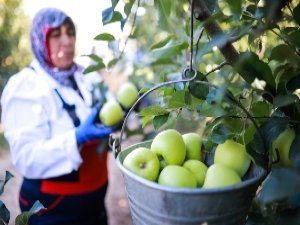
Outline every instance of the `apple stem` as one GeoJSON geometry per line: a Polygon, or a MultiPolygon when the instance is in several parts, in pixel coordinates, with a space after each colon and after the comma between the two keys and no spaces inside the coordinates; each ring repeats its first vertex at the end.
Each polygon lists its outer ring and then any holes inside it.
{"type": "Polygon", "coordinates": [[[146,167],[146,163],[141,163],[140,162],[139,167],[143,169],[144,168],[146,167]]]}

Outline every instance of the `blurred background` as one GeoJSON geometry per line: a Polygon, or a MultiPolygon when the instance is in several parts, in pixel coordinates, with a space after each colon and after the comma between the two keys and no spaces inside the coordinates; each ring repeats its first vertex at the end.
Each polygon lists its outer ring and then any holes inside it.
{"type": "MultiPolygon", "coordinates": [[[[121,30],[117,24],[112,24],[104,28],[102,24],[101,11],[110,6],[110,1],[102,0],[71,0],[73,1],[65,0],[0,0],[0,96],[9,77],[30,63],[33,57],[31,51],[29,35],[31,27],[31,21],[36,12],[43,7],[56,7],[61,9],[67,13],[73,20],[75,24],[77,33],[76,50],[76,62],[86,67],[91,64],[90,58],[85,55],[97,52],[103,58],[109,60],[112,56],[108,49],[107,43],[93,40],[96,35],[108,29],[117,36],[121,34],[121,30]]],[[[115,160],[111,153],[109,158],[110,178],[110,187],[107,197],[107,202],[110,218],[110,224],[121,225],[127,225],[131,224],[131,219],[125,191],[121,174],[115,164],[115,160]]],[[[0,123],[0,179],[4,181],[5,171],[11,172],[14,176],[5,186],[4,191],[0,198],[9,210],[11,214],[11,218],[10,225],[13,225],[15,218],[20,212],[18,204],[18,190],[20,186],[22,178],[14,168],[11,161],[7,143],[3,135],[3,130],[0,123]]],[[[125,79],[120,76],[116,79],[113,75],[108,78],[110,88],[116,90],[117,86],[125,79]]],[[[105,77],[105,71],[100,75],[105,77]]]]}

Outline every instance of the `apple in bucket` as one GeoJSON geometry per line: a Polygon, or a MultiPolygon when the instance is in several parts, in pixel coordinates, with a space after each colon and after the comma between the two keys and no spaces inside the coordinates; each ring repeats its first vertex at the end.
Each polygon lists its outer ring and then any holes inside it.
{"type": "Polygon", "coordinates": [[[157,156],[148,148],[142,147],[138,147],[140,148],[135,149],[129,153],[126,157],[123,162],[123,166],[127,169],[139,176],[149,180],[156,181],[157,177],[158,177],[160,165],[157,156]]]}
{"type": "Polygon", "coordinates": [[[160,165],[161,169],[168,165],[180,165],[184,162],[186,154],[186,148],[185,143],[182,136],[177,130],[173,129],[169,129],[162,131],[155,136],[152,142],[150,147],[151,151],[157,155],[159,160],[160,160],[160,165]]]}
{"type": "Polygon", "coordinates": [[[201,150],[201,146],[202,142],[201,137],[199,134],[192,132],[184,134],[182,136],[186,145],[186,160],[191,159],[202,160],[201,150]]]}
{"type": "Polygon", "coordinates": [[[185,168],[181,166],[177,165],[167,165],[160,173],[158,179],[158,183],[162,185],[176,187],[196,188],[197,187],[197,183],[196,178],[192,172],[185,168]]]}
{"type": "Polygon", "coordinates": [[[216,164],[220,164],[225,165],[236,171],[239,175],[241,177],[245,176],[244,175],[247,171],[250,165],[251,161],[250,157],[246,151],[245,146],[239,143],[229,139],[228,139],[223,143],[218,145],[215,152],[214,159],[214,163],[216,164]]]}

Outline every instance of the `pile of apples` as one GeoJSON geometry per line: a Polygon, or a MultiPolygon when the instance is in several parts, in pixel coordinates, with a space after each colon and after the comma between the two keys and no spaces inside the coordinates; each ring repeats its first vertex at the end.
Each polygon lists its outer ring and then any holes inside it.
{"type": "Polygon", "coordinates": [[[208,167],[202,159],[202,152],[201,147],[202,141],[200,135],[194,132],[183,134],[174,129],[167,129],[157,134],[152,141],[150,147],[139,147],[131,151],[125,158],[123,162],[124,167],[135,174],[148,180],[156,182],[159,184],[173,187],[196,188],[217,188],[237,184],[241,182],[250,165],[251,160],[243,145],[229,139],[217,146],[214,156],[214,163],[208,167]]]}

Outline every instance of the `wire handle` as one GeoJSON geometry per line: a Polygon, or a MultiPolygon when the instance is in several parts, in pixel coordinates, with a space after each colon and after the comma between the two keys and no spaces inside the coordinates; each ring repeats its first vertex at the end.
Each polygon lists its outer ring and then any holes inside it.
{"type": "Polygon", "coordinates": [[[116,158],[117,156],[121,151],[121,147],[122,139],[125,127],[127,123],[129,116],[131,113],[142,99],[143,99],[152,92],[156,90],[161,87],[177,83],[194,81],[193,80],[197,77],[197,71],[192,68],[187,67],[183,70],[182,75],[182,79],[173,81],[162,82],[162,83],[156,85],[147,91],[138,98],[129,110],[125,117],[124,121],[121,128],[120,137],[114,138],[110,134],[109,141],[109,145],[112,150],[113,150],[115,158],[116,158]],[[186,72],[191,72],[192,70],[193,74],[190,78],[189,77],[186,72]]]}

